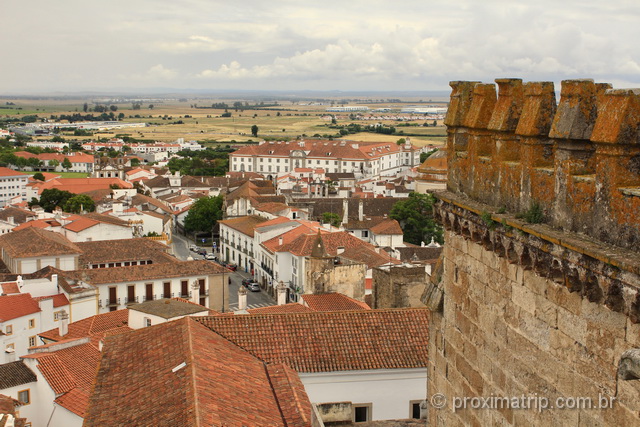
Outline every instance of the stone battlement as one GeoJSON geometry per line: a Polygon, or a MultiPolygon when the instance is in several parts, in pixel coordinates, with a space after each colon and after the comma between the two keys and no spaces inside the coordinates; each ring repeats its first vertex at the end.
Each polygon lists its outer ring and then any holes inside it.
{"type": "Polygon", "coordinates": [[[497,85],[464,81],[451,82],[451,102],[445,122],[448,128],[448,190],[494,207],[516,213],[528,211],[535,202],[543,210],[544,222],[562,230],[583,233],[599,241],[630,249],[637,249],[640,245],[640,90],[615,90],[608,84],[595,83],[591,80],[567,80],[562,82],[560,102],[556,102],[553,82],[523,82],[519,79],[496,79],[497,85]]]}

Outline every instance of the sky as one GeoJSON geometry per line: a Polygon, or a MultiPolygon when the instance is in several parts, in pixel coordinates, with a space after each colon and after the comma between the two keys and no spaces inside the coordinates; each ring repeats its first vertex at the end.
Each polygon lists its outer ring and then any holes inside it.
{"type": "Polygon", "coordinates": [[[95,91],[102,92],[133,92],[162,88],[179,90],[366,91],[449,91],[448,81],[461,80],[492,82],[497,78],[516,77],[528,81],[560,81],[565,79],[588,78],[613,84],[617,88],[640,87],[640,2],[636,0],[581,1],[567,0],[444,0],[440,1],[386,0],[331,0],[313,1],[291,0],[110,0],[101,2],[84,0],[0,0],[2,55],[0,59],[0,94],[22,94],[95,91]]]}

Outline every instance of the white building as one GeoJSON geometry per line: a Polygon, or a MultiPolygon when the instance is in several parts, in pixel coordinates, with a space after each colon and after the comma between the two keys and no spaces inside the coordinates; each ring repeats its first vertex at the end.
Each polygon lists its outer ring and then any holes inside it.
{"type": "Polygon", "coordinates": [[[12,362],[17,360],[28,353],[28,349],[41,344],[38,334],[54,327],[62,310],[69,310],[69,302],[63,294],[35,299],[28,293],[16,293],[9,295],[0,295],[0,347],[0,364],[12,362]]]}
{"type": "Polygon", "coordinates": [[[15,171],[11,169],[3,167],[0,167],[0,207],[6,206],[9,202],[18,197],[23,201],[27,201],[27,184],[29,179],[29,175],[21,172],[15,171]]]}
{"type": "Polygon", "coordinates": [[[406,169],[418,166],[422,149],[412,145],[407,139],[406,144],[365,142],[316,140],[301,140],[297,141],[276,141],[262,142],[257,146],[253,145],[242,147],[229,155],[230,171],[239,171],[256,172],[271,180],[280,175],[292,172],[298,168],[324,169],[324,173],[354,173],[356,178],[387,176],[394,176],[406,169]]]}

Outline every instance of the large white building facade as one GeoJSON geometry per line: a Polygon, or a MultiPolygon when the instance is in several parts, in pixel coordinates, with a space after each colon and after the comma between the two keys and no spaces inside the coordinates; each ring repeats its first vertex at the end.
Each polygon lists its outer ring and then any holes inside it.
{"type": "Polygon", "coordinates": [[[404,144],[399,145],[393,142],[357,142],[341,140],[296,140],[294,141],[264,141],[257,145],[246,146],[230,154],[230,170],[238,172],[256,172],[268,179],[273,179],[282,174],[292,172],[297,168],[303,168],[324,169],[325,173],[354,173],[356,178],[388,176],[393,176],[405,170],[419,165],[420,154],[422,149],[412,145],[409,141],[404,144]]]}
{"type": "Polygon", "coordinates": [[[4,207],[11,201],[19,199],[21,201],[27,201],[27,192],[26,188],[29,175],[8,168],[0,167],[0,207],[4,207]]]}

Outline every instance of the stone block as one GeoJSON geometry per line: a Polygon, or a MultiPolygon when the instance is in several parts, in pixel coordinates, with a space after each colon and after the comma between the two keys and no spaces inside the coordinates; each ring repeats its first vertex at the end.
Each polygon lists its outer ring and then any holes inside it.
{"type": "Polygon", "coordinates": [[[460,373],[464,377],[471,388],[470,393],[465,396],[477,396],[482,395],[483,391],[483,387],[484,381],[481,374],[464,358],[460,354],[456,358],[456,368],[460,373]]]}
{"type": "Polygon", "coordinates": [[[582,298],[578,292],[570,292],[563,286],[550,283],[546,294],[548,299],[553,303],[576,315],[580,315],[582,307],[582,298]]]}
{"type": "Polygon", "coordinates": [[[631,347],[640,347],[640,323],[633,323],[627,317],[625,335],[625,340],[629,345],[631,347]]]}
{"type": "Polygon", "coordinates": [[[618,383],[617,395],[617,399],[616,403],[624,406],[630,410],[640,414],[640,381],[636,380],[619,380],[618,383]]]}
{"type": "Polygon", "coordinates": [[[522,334],[537,347],[548,352],[549,348],[549,329],[548,325],[528,312],[521,309],[519,319],[519,329],[522,334]]]}
{"type": "Polygon", "coordinates": [[[511,286],[511,299],[514,303],[525,311],[533,315],[535,314],[536,308],[536,299],[534,294],[527,288],[521,285],[515,284],[511,286]]]}
{"type": "Polygon", "coordinates": [[[550,353],[558,359],[562,363],[564,363],[571,367],[575,358],[577,355],[577,345],[575,339],[569,336],[559,329],[552,329],[549,331],[550,353]]]}
{"type": "Polygon", "coordinates": [[[586,345],[587,322],[582,318],[565,309],[559,308],[558,311],[558,329],[573,339],[581,345],[586,345]]]}
{"type": "Polygon", "coordinates": [[[539,295],[545,295],[550,284],[548,280],[540,276],[531,270],[523,270],[523,285],[529,289],[533,292],[539,295]]]}
{"type": "Polygon", "coordinates": [[[535,308],[535,316],[551,328],[557,328],[557,306],[549,301],[545,296],[541,295],[534,294],[536,310],[535,308]]]}

